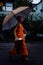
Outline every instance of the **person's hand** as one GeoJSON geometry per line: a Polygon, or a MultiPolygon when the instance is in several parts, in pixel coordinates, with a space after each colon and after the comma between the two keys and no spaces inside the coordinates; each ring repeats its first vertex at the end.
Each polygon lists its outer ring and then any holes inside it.
{"type": "Polygon", "coordinates": [[[26,33],[27,34],[28,34],[27,30],[26,33]]]}
{"type": "Polygon", "coordinates": [[[16,37],[15,40],[18,40],[18,37],[16,37]]]}

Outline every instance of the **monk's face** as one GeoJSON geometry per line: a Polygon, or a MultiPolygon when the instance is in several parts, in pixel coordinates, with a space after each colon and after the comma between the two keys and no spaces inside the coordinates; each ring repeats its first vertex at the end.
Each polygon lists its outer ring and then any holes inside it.
{"type": "Polygon", "coordinates": [[[17,18],[18,22],[22,22],[22,18],[20,17],[17,18]]]}

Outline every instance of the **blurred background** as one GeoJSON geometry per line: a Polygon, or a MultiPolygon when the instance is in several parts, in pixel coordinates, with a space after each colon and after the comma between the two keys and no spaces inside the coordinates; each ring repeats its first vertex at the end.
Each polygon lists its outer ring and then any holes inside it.
{"type": "Polygon", "coordinates": [[[26,32],[30,32],[30,34],[28,35],[26,35],[26,41],[28,41],[28,39],[31,40],[43,40],[43,0],[41,0],[39,3],[35,4],[37,3],[32,3],[32,0],[21,0],[23,1],[19,0],[0,0],[0,42],[4,41],[8,41],[8,42],[10,41],[14,41],[13,29],[15,28],[11,28],[10,30],[4,30],[3,32],[2,28],[2,24],[5,17],[6,16],[12,11],[18,7],[21,6],[28,6],[32,8],[32,10],[29,14],[27,18],[23,21],[26,21],[24,22],[23,23],[24,28],[28,31],[26,32]]]}
{"type": "Polygon", "coordinates": [[[24,65],[43,65],[43,0],[0,0],[0,65],[21,65],[19,64],[24,65]],[[10,28],[12,29],[6,30],[2,30],[3,26],[2,24],[4,20],[4,19],[8,14],[20,6],[28,6],[33,10],[30,10],[30,11],[27,18],[25,19],[23,23],[22,23],[25,29],[28,33],[25,38],[27,42],[26,43],[29,53],[29,58],[28,56],[29,60],[30,63],[21,61],[19,57],[17,56],[12,57],[14,58],[14,59],[12,63],[9,59],[9,53],[8,53],[14,46],[14,42],[15,44],[14,39],[13,30],[15,27],[10,28]]]}

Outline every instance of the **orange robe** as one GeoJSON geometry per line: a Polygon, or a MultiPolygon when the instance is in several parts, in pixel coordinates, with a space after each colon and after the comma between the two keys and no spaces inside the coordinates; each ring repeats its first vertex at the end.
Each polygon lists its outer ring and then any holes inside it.
{"type": "Polygon", "coordinates": [[[25,56],[28,56],[28,50],[26,46],[26,43],[25,43],[24,32],[23,32],[23,27],[22,24],[19,25],[16,32],[18,38],[22,38],[22,41],[21,42],[18,42],[18,44],[16,42],[13,49],[9,52],[14,55],[16,54],[17,49],[19,49],[18,53],[19,55],[25,55],[25,56]],[[20,45],[22,45],[20,46],[20,45]],[[21,44],[20,43],[21,43],[21,44]],[[17,48],[18,47],[18,48],[17,48]]]}

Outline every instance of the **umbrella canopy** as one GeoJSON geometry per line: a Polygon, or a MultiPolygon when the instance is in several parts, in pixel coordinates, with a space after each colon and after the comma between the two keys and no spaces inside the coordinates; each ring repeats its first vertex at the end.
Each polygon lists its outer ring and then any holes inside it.
{"type": "Polygon", "coordinates": [[[29,14],[31,10],[32,12],[32,10],[33,9],[28,6],[22,6],[14,10],[8,15],[5,17],[2,25],[3,26],[2,30],[7,30],[11,28],[17,24],[18,22],[16,18],[18,16],[22,16],[20,17],[24,20],[29,14]]]}

